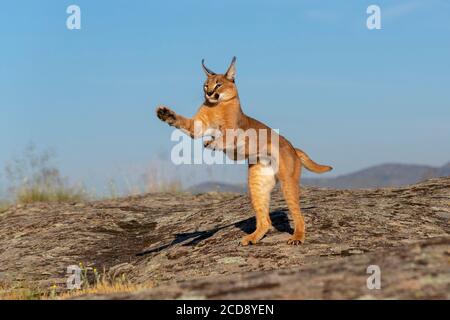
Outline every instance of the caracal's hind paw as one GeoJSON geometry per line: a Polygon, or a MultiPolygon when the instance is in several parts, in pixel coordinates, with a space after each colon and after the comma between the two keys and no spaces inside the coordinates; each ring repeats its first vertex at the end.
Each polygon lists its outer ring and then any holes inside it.
{"type": "Polygon", "coordinates": [[[267,231],[263,232],[255,232],[246,236],[243,237],[240,242],[242,246],[246,246],[250,244],[255,244],[261,239],[262,239],[267,231]]]}
{"type": "Polygon", "coordinates": [[[304,243],[305,241],[305,235],[303,234],[301,235],[294,235],[288,239],[287,244],[292,245],[300,245],[304,243]]]}
{"type": "Polygon", "coordinates": [[[240,244],[243,246],[248,246],[250,244],[256,244],[257,242],[257,240],[253,238],[255,237],[250,237],[251,235],[247,236],[246,236],[241,239],[240,244]]]}

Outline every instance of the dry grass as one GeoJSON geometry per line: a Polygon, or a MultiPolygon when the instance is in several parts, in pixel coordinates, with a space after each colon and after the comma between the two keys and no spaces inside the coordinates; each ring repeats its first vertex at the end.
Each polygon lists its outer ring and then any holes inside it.
{"type": "Polygon", "coordinates": [[[0,283],[0,300],[37,300],[44,296],[45,292],[40,289],[32,284],[24,283],[14,285],[5,283],[0,283]]]}
{"type": "MultiPolygon", "coordinates": [[[[96,268],[87,267],[80,262],[79,266],[81,270],[81,289],[67,290],[58,294],[52,293],[49,298],[52,299],[69,299],[77,297],[82,297],[86,295],[100,295],[116,293],[124,293],[136,291],[145,288],[151,287],[151,285],[140,285],[131,283],[124,274],[116,276],[111,275],[103,268],[103,272],[99,273],[96,268]]],[[[58,288],[53,285],[53,292],[58,288]]]]}
{"type": "Polygon", "coordinates": [[[153,283],[138,284],[130,283],[124,274],[117,276],[112,276],[104,269],[102,273],[99,273],[96,268],[87,267],[80,263],[81,275],[81,282],[80,289],[74,289],[70,290],[65,287],[61,286],[54,285],[47,289],[42,289],[35,286],[24,283],[15,286],[4,284],[0,284],[0,300],[60,300],[76,298],[82,298],[88,295],[102,295],[128,293],[153,287],[153,283]]]}
{"type": "Polygon", "coordinates": [[[140,285],[127,283],[123,284],[119,283],[113,284],[99,284],[94,287],[85,289],[67,291],[53,297],[45,298],[48,299],[61,299],[59,300],[70,299],[79,297],[81,298],[87,295],[100,295],[117,294],[134,292],[140,290],[153,287],[151,284],[147,285],[140,285]]]}
{"type": "Polygon", "coordinates": [[[81,298],[88,295],[102,295],[128,293],[153,287],[153,284],[140,285],[142,284],[120,283],[100,283],[96,285],[88,288],[81,289],[67,290],[62,291],[55,287],[45,290],[34,288],[13,288],[6,286],[0,286],[0,300],[62,300],[76,298],[81,298]]]}

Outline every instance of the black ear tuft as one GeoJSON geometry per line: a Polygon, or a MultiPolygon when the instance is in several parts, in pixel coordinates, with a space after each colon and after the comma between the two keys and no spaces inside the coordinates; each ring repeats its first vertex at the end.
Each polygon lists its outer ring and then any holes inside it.
{"type": "Polygon", "coordinates": [[[204,71],[207,76],[215,75],[215,73],[209,69],[204,65],[204,59],[202,59],[202,67],[204,71]]]}
{"type": "Polygon", "coordinates": [[[234,81],[236,74],[235,61],[236,63],[236,59],[235,55],[232,59],[231,63],[225,75],[228,80],[234,81]]]}

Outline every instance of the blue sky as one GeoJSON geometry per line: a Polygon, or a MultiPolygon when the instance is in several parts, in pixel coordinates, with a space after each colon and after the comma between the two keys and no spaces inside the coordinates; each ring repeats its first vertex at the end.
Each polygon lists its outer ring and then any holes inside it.
{"type": "MultiPolygon", "coordinates": [[[[0,13],[0,165],[5,164],[31,141],[41,148],[53,147],[58,153],[58,166],[73,180],[100,187],[107,179],[136,175],[156,159],[161,162],[170,161],[169,152],[174,143],[170,141],[171,128],[158,121],[154,115],[155,106],[164,104],[187,116],[193,115],[202,101],[202,85],[204,76],[199,64],[203,57],[209,67],[218,72],[224,71],[233,55],[237,56],[237,83],[244,111],[274,128],[321,163],[331,164],[336,170],[331,174],[341,174],[384,162],[393,162],[441,165],[450,160],[450,0],[333,1],[86,1],[11,1],[3,4],[0,13]],[[66,25],[66,9],[71,3],[81,7],[82,30],[67,30],[66,25]],[[381,6],[382,30],[366,29],[366,9],[371,3],[381,6]]],[[[243,180],[242,169],[231,168],[229,173],[217,175],[214,179],[243,180]]],[[[206,179],[199,169],[189,175],[192,181],[206,179]]]]}

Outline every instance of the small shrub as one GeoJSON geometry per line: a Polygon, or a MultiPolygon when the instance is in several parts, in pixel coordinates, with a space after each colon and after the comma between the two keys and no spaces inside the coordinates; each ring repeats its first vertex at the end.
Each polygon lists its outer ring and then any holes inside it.
{"type": "Polygon", "coordinates": [[[48,150],[42,152],[38,152],[34,145],[30,144],[25,150],[21,156],[16,158],[6,166],[6,176],[10,184],[10,192],[14,197],[16,202],[23,204],[37,202],[77,202],[86,199],[86,193],[82,187],[75,187],[69,185],[66,178],[62,177],[59,170],[52,163],[55,154],[48,150]]]}
{"type": "Polygon", "coordinates": [[[6,211],[9,207],[10,205],[9,203],[5,201],[5,202],[0,201],[0,213],[2,213],[6,211]]]}
{"type": "Polygon", "coordinates": [[[180,178],[176,174],[175,169],[169,167],[166,171],[163,165],[156,163],[150,163],[146,173],[144,174],[144,178],[145,192],[151,193],[164,192],[172,192],[170,193],[180,192],[184,189],[180,178]]]}

